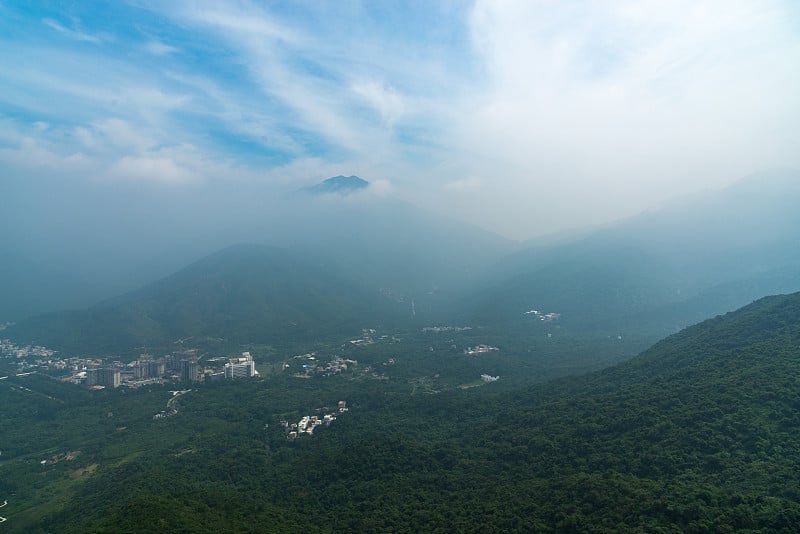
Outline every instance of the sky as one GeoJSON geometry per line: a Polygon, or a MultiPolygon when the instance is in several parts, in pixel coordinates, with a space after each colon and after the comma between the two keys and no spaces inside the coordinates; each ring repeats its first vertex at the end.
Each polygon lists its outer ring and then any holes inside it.
{"type": "MultiPolygon", "coordinates": [[[[756,171],[778,167],[800,168],[800,6],[795,0],[549,1],[260,2],[199,0],[86,2],[0,0],[0,191],[5,197],[6,225],[22,233],[50,232],[67,249],[79,246],[82,229],[108,225],[108,239],[134,231],[138,221],[216,204],[216,212],[195,215],[230,220],[246,198],[273,198],[337,174],[358,175],[374,184],[374,191],[408,200],[432,211],[471,222],[516,240],[618,219],[692,192],[720,188],[756,171]],[[127,201],[150,207],[117,220],[115,215],[127,201]]],[[[162,224],[189,225],[184,217],[175,216],[162,224]]]]}

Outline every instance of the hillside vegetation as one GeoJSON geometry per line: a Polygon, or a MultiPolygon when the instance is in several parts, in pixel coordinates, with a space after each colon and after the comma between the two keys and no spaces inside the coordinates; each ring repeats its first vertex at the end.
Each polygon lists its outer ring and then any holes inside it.
{"type": "MultiPolygon", "coordinates": [[[[72,466],[101,464],[87,480],[63,491],[69,499],[61,508],[34,521],[44,531],[144,532],[154,525],[174,530],[209,532],[221,529],[249,532],[303,528],[312,531],[416,530],[555,531],[793,531],[800,520],[800,416],[800,294],[765,298],[736,312],[698,324],[660,342],[632,361],[593,374],[510,391],[485,388],[453,389],[408,396],[399,382],[355,382],[344,379],[297,384],[281,377],[204,388],[182,398],[180,414],[165,424],[150,420],[158,391],[129,398],[106,418],[108,429],[80,438],[70,426],[70,446],[87,452],[72,466]],[[342,396],[351,400],[351,411],[333,425],[310,438],[288,441],[276,420],[318,406],[331,406],[342,396]]],[[[102,413],[122,399],[114,394],[96,399],[91,410],[102,413]]],[[[5,492],[23,491],[11,478],[3,481],[5,492]]],[[[98,425],[88,411],[78,426],[98,425]]],[[[24,459],[11,464],[24,477],[24,459]]],[[[45,470],[54,481],[60,476],[54,468],[45,470]]]]}
{"type": "Polygon", "coordinates": [[[57,348],[64,352],[98,354],[129,351],[135,347],[150,346],[170,347],[175,340],[186,339],[196,344],[215,340],[230,346],[246,343],[265,343],[296,340],[311,335],[320,338],[329,337],[344,330],[358,330],[367,317],[390,321],[398,316],[398,306],[375,291],[370,291],[332,264],[300,257],[284,249],[259,245],[236,245],[205,258],[166,278],[137,290],[100,303],[85,310],[66,311],[36,316],[9,329],[9,336],[57,348]]]}

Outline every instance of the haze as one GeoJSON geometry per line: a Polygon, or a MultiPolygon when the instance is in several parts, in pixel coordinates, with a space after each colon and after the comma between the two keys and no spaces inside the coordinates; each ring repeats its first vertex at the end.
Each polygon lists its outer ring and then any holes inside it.
{"type": "MultiPolygon", "coordinates": [[[[689,193],[721,188],[763,168],[800,168],[800,24],[797,2],[610,2],[590,4],[537,2],[297,3],[283,6],[248,2],[141,2],[104,4],[3,2],[0,6],[0,38],[4,66],[0,71],[0,151],[4,268],[15,272],[41,269],[41,281],[56,271],[107,282],[81,303],[127,289],[231,243],[262,238],[286,215],[285,195],[331,176],[356,174],[373,183],[365,199],[394,197],[518,240],[620,219],[689,193]]],[[[302,215],[316,222],[314,211],[302,215]]]]}

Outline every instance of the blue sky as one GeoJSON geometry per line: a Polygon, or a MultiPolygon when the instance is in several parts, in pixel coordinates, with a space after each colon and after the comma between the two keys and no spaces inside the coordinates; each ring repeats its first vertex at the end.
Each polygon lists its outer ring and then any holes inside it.
{"type": "Polygon", "coordinates": [[[136,188],[143,196],[180,198],[229,191],[289,191],[336,174],[357,174],[377,184],[376,189],[517,238],[614,219],[692,191],[723,186],[751,172],[774,167],[800,167],[800,4],[792,1],[676,1],[552,2],[548,1],[426,2],[214,2],[177,0],[166,2],[0,2],[0,157],[5,191],[39,191],[44,203],[54,180],[86,195],[87,202],[136,188]]]}

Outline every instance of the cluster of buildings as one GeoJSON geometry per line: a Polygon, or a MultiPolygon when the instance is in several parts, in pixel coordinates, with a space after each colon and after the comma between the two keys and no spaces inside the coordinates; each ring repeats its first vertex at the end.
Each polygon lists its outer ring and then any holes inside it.
{"type": "Polygon", "coordinates": [[[136,379],[159,378],[165,376],[167,367],[165,359],[156,359],[148,358],[146,359],[141,359],[134,363],[133,367],[133,378],[136,379]]]}
{"type": "Polygon", "coordinates": [[[499,348],[483,344],[480,344],[474,347],[467,347],[463,352],[468,355],[473,355],[491,352],[492,351],[498,351],[499,348]]]}
{"type": "Polygon", "coordinates": [[[328,362],[322,363],[317,360],[315,353],[304,354],[292,357],[305,363],[299,364],[301,369],[291,375],[296,378],[311,378],[315,376],[330,376],[339,374],[350,370],[358,364],[357,360],[349,359],[345,359],[339,356],[332,356],[328,362]]]}
{"type": "Polygon", "coordinates": [[[336,411],[319,416],[320,415],[303,416],[298,423],[290,423],[284,419],[280,423],[286,433],[289,440],[293,440],[302,434],[313,434],[315,428],[323,425],[327,426],[337,419],[337,415],[348,411],[345,401],[339,401],[336,411]]]}
{"type": "Polygon", "coordinates": [[[488,383],[492,382],[496,382],[501,377],[497,376],[493,376],[486,374],[482,374],[481,376],[481,380],[488,383]]]}
{"type": "Polygon", "coordinates": [[[362,346],[371,345],[379,342],[384,343],[393,343],[400,342],[400,339],[393,335],[383,335],[377,336],[377,332],[375,329],[368,328],[362,329],[360,338],[349,340],[349,344],[353,346],[362,346]]]}
{"type": "Polygon", "coordinates": [[[468,326],[461,327],[457,326],[431,326],[420,329],[424,333],[431,333],[454,332],[459,332],[472,330],[472,327],[468,326]]]}
{"type": "Polygon", "coordinates": [[[8,339],[2,339],[0,342],[0,353],[6,356],[18,358],[17,359],[34,357],[43,358],[51,358],[57,351],[52,350],[42,346],[36,345],[18,346],[16,345],[8,339]]]}
{"type": "Polygon", "coordinates": [[[156,358],[148,354],[141,354],[137,360],[129,363],[123,363],[119,361],[107,362],[91,359],[80,359],[76,362],[70,362],[72,373],[68,380],[77,384],[82,384],[90,388],[111,387],[115,388],[120,386],[137,387],[147,384],[158,383],[168,380],[187,382],[196,382],[202,379],[202,369],[198,361],[196,350],[189,350],[174,353],[161,358],[156,358]]]}
{"type": "Polygon", "coordinates": [[[18,373],[40,372],[61,377],[65,381],[95,389],[112,388],[123,386],[134,387],[167,381],[193,383],[205,380],[234,379],[258,376],[252,356],[249,352],[242,353],[241,357],[231,358],[214,358],[201,363],[197,349],[183,350],[158,358],[148,354],[141,354],[137,360],[127,363],[118,360],[80,357],[61,358],[56,356],[56,351],[40,346],[18,346],[7,339],[1,339],[0,344],[0,352],[8,358],[15,358],[18,373]],[[223,366],[219,367],[207,365],[220,360],[228,360],[223,366]]]}
{"type": "Polygon", "coordinates": [[[544,322],[550,322],[559,319],[561,315],[558,313],[553,312],[543,313],[539,311],[534,309],[535,310],[530,310],[524,313],[524,315],[532,315],[538,318],[544,322]]]}
{"type": "MultiPolygon", "coordinates": [[[[240,357],[229,358],[227,362],[221,367],[205,365],[199,361],[196,348],[177,352],[160,359],[154,360],[146,355],[132,364],[134,369],[134,379],[159,379],[166,376],[171,379],[185,383],[190,383],[228,379],[248,378],[258,376],[254,361],[250,352],[243,352],[240,357]]],[[[206,364],[212,364],[226,358],[214,358],[206,360],[206,364]]]]}
{"type": "MultiPolygon", "coordinates": [[[[374,337],[376,333],[376,329],[362,329],[362,333],[361,337],[357,339],[349,340],[349,343],[352,345],[359,346],[370,345],[375,343],[374,337]]],[[[385,335],[380,338],[385,339],[389,337],[385,335]]]]}

